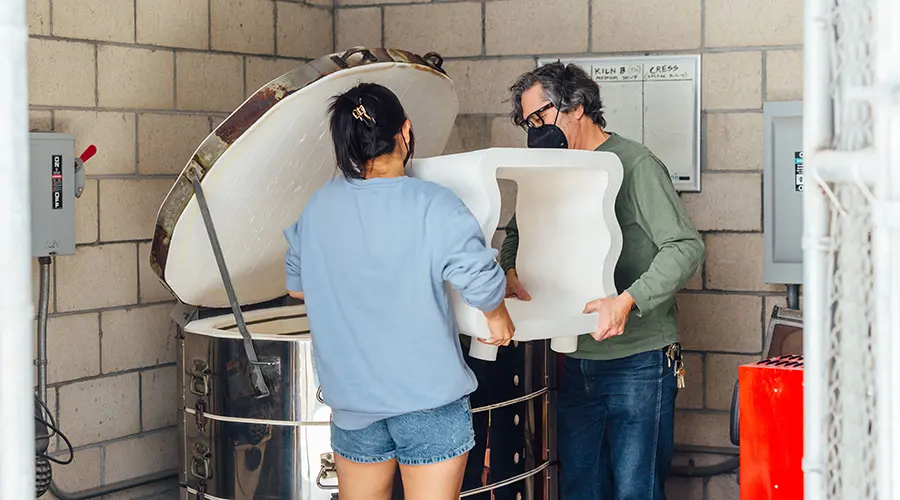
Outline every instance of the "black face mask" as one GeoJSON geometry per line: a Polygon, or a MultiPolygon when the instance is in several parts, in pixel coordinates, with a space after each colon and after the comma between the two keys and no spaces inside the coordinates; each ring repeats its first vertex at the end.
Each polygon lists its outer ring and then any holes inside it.
{"type": "Polygon", "coordinates": [[[528,148],[543,149],[568,149],[568,142],[566,137],[562,130],[554,124],[545,124],[540,127],[534,128],[529,128],[527,135],[527,144],[528,148]]]}
{"type": "Polygon", "coordinates": [[[529,128],[527,134],[527,144],[528,148],[543,149],[568,149],[568,142],[566,137],[562,130],[556,124],[560,114],[558,111],[553,124],[543,124],[539,127],[533,128],[529,128]]]}

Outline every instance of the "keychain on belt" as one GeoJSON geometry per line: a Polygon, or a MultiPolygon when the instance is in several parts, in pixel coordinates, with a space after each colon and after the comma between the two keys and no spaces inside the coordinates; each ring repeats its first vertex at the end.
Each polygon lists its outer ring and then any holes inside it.
{"type": "Polygon", "coordinates": [[[668,365],[671,368],[674,362],[674,372],[673,374],[676,379],[678,389],[684,389],[686,385],[685,382],[685,372],[682,352],[680,344],[676,342],[670,345],[666,350],[666,354],[668,365]]]}

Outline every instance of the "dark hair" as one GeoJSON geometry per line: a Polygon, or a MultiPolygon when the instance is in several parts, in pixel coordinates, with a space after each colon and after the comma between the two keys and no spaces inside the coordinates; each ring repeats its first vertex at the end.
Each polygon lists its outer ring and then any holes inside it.
{"type": "MultiPolygon", "coordinates": [[[[330,127],[337,165],[347,179],[364,179],[366,174],[366,162],[380,156],[393,153],[396,147],[395,137],[402,129],[407,117],[399,99],[392,91],[381,85],[373,83],[362,83],[347,91],[332,98],[328,110],[330,116],[330,127]]],[[[409,148],[411,156],[414,149],[414,141],[410,130],[409,148]]]]}
{"type": "Polygon", "coordinates": [[[513,105],[510,117],[515,125],[520,126],[524,125],[523,111],[521,101],[522,94],[536,84],[540,84],[548,100],[561,112],[568,112],[582,105],[585,114],[591,118],[593,122],[603,128],[607,126],[602,110],[602,103],[598,84],[580,67],[574,64],[565,65],[558,61],[547,64],[520,76],[510,88],[513,105]]]}

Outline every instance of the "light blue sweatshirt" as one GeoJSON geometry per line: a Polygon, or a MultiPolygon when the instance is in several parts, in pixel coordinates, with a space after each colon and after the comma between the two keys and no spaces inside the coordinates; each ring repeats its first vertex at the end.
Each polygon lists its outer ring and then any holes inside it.
{"type": "Polygon", "coordinates": [[[315,364],[324,398],[333,411],[334,425],[347,430],[360,429],[380,420],[410,412],[440,407],[473,392],[478,386],[474,375],[464,361],[446,286],[447,282],[458,290],[466,303],[485,312],[495,309],[505,297],[505,275],[495,258],[498,252],[487,245],[476,218],[453,192],[436,184],[407,177],[351,181],[339,176],[313,194],[298,222],[283,231],[289,246],[286,257],[287,290],[304,293],[311,330],[315,364]]]}

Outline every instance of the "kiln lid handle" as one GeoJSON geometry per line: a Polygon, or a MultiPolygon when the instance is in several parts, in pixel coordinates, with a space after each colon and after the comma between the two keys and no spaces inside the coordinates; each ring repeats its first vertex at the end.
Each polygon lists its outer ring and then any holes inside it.
{"type": "Polygon", "coordinates": [[[250,364],[250,374],[251,382],[259,398],[269,396],[269,390],[266,384],[260,366],[272,364],[267,362],[260,362],[257,356],[253,342],[248,330],[228,271],[225,263],[223,254],[201,184],[202,175],[197,165],[193,164],[186,170],[186,175],[192,185],[210,242],[236,322],[239,331],[243,339],[244,349],[250,364]]]}

